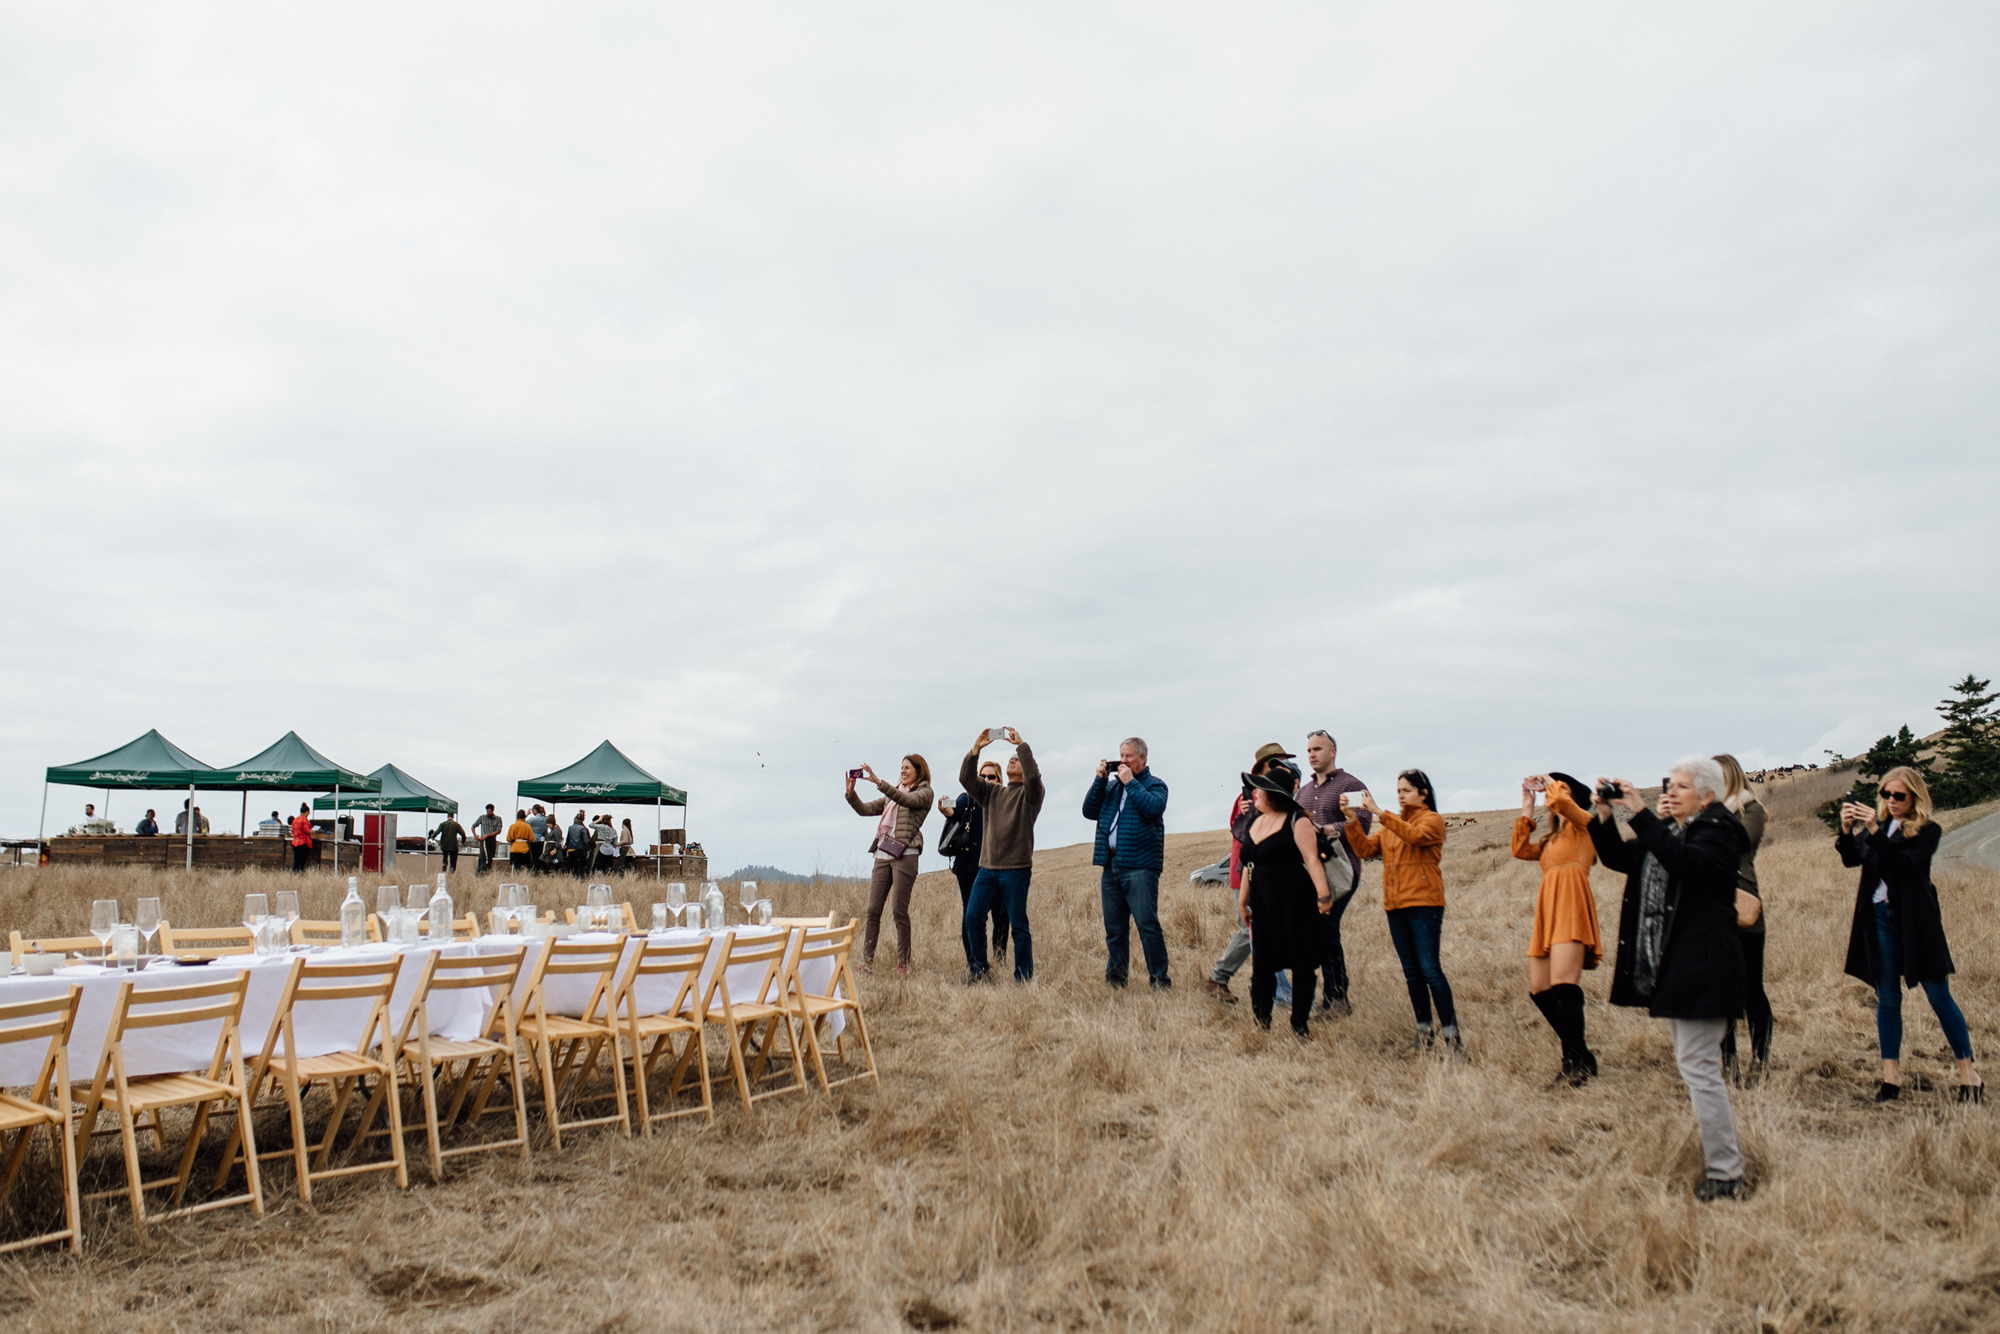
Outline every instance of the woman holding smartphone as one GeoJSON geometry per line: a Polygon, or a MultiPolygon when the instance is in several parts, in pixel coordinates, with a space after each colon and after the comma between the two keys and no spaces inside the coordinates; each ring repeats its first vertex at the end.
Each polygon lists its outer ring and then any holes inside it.
{"type": "Polygon", "coordinates": [[[1845,866],[1861,868],[1844,971],[1875,987],[1882,1074],[1875,1101],[1885,1103],[1901,1096],[1902,986],[1922,987],[1958,1064],[1958,1102],[1982,1102],[1984,1080],[1976,1073],[1967,1023],[1948,986],[1953,965],[1929,868],[1942,834],[1932,815],[1931,797],[1922,776],[1912,768],[1898,767],[1883,776],[1875,806],[1843,801],[1837,846],[1845,866]]]}
{"type": "Polygon", "coordinates": [[[889,901],[897,934],[897,971],[906,975],[911,957],[911,925],[908,908],[922,845],[921,827],[930,812],[933,800],[930,770],[924,758],[913,753],[902,758],[899,783],[893,785],[876,775],[869,765],[849,773],[846,780],[846,800],[862,816],[880,817],[869,850],[874,860],[863,947],[862,972],[871,972],[884,904],[889,901]],[[875,784],[882,795],[865,803],[855,795],[857,777],[875,784]]]}
{"type": "Polygon", "coordinates": [[[1306,1038],[1316,978],[1315,971],[1322,956],[1320,918],[1332,910],[1333,896],[1318,854],[1318,830],[1294,798],[1298,777],[1283,766],[1275,766],[1260,775],[1241,774],[1257,815],[1245,828],[1241,848],[1242,886],[1238,897],[1239,919],[1252,938],[1253,972],[1250,993],[1253,1015],[1261,1028],[1270,1028],[1278,971],[1292,969],[1291,1027],[1297,1036],[1306,1038]]]}
{"type": "Polygon", "coordinates": [[[1597,968],[1601,948],[1598,921],[1588,873],[1597,859],[1589,831],[1590,816],[1580,803],[1590,799],[1591,788],[1566,774],[1556,772],[1531,776],[1523,782],[1521,814],[1513,828],[1512,856],[1541,863],[1542,871],[1528,953],[1531,999],[1558,1037],[1562,1048],[1562,1070],[1552,1085],[1580,1086],[1597,1073],[1595,1057],[1587,1046],[1582,971],[1597,968]],[[1548,835],[1536,838],[1535,800],[1541,794],[1551,816],[1548,835]]]}
{"type": "MultiPolygon", "coordinates": [[[[1447,1054],[1456,1060],[1464,1055],[1451,988],[1439,961],[1444,898],[1441,857],[1446,831],[1430,780],[1421,770],[1407,769],[1397,779],[1398,813],[1384,812],[1369,793],[1361,793],[1361,807],[1375,817],[1379,833],[1362,833],[1359,820],[1346,820],[1341,827],[1350,846],[1364,859],[1380,855],[1383,865],[1383,899],[1392,941],[1399,957],[1416,1020],[1416,1035],[1403,1051],[1416,1054],[1433,1046],[1433,1000],[1447,1054]]],[[[1350,795],[1340,796],[1342,811],[1349,809],[1350,795]]]]}

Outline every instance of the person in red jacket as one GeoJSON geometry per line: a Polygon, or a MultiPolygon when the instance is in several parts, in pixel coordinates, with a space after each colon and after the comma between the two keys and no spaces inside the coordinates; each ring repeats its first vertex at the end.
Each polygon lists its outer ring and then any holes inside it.
{"type": "Polygon", "coordinates": [[[292,869],[295,873],[304,872],[313,847],[313,838],[308,804],[302,803],[298,815],[291,821],[291,842],[293,857],[292,869]]]}

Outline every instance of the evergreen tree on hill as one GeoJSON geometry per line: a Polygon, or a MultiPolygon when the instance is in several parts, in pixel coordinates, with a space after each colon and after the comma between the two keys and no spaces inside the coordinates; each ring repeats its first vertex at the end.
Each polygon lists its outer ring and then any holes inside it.
{"type": "Polygon", "coordinates": [[[1936,749],[1944,768],[1934,779],[1928,775],[1936,805],[1942,808],[1965,807],[2000,795],[2000,713],[1995,706],[2000,694],[1989,690],[1991,682],[1969,674],[1952,688],[1953,697],[1941,701],[1937,709],[1947,723],[1936,749]]]}

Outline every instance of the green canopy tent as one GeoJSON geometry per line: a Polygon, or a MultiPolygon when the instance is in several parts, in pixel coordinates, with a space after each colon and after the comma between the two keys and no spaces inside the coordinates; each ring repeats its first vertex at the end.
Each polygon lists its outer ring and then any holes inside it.
{"type": "MultiPolygon", "coordinates": [[[[636,765],[607,739],[588,755],[564,769],[516,784],[516,808],[522,798],[591,799],[612,804],[642,804],[647,801],[656,803],[656,818],[662,818],[665,805],[682,807],[684,822],[688,794],[659,780],[636,765]]],[[[656,879],[661,877],[661,860],[655,853],[656,879]]]]}
{"type": "Polygon", "coordinates": [[[238,790],[244,793],[244,818],[247,826],[247,791],[254,790],[321,792],[332,789],[335,814],[334,871],[338,871],[338,815],[341,792],[379,793],[381,779],[338,765],[304,742],[295,731],[290,731],[262,752],[238,764],[218,767],[209,778],[195,785],[204,790],[238,790]]]}
{"type": "Polygon", "coordinates": [[[107,813],[111,789],[176,790],[185,787],[189,791],[187,830],[189,867],[192,863],[193,791],[217,771],[178,748],[153,728],[146,733],[112,752],[68,765],[50,767],[46,770],[44,799],[37,839],[39,843],[45,831],[48,788],[51,784],[105,788],[107,813]]]}
{"type": "MultiPolygon", "coordinates": [[[[379,790],[374,794],[356,795],[347,802],[348,809],[368,811],[399,811],[456,814],[459,804],[390,763],[368,775],[379,782],[379,790]]],[[[338,809],[338,796],[320,796],[313,801],[314,810],[338,809]]],[[[426,830],[425,841],[425,871],[428,876],[428,834],[426,830]]]]}

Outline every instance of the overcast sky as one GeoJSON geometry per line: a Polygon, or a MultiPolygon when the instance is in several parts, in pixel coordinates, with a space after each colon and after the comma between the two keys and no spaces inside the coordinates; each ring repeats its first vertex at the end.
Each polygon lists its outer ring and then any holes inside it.
{"type": "MultiPolygon", "coordinates": [[[[689,825],[718,863],[860,869],[870,829],[841,802],[841,770],[921,751],[954,793],[957,761],[982,725],[1018,726],[1049,772],[1042,844],[1078,842],[1090,765],[1133,732],[1150,740],[1175,830],[1214,828],[1253,748],[1331,727],[1348,765],[1384,791],[1400,766],[1426,767],[1452,808],[1508,803],[1522,774],[1550,767],[1648,780],[1683,753],[1730,749],[1753,765],[1855,750],[1902,722],[1929,731],[1934,703],[1964,672],[2000,673],[1996,603],[2000,280],[2000,12],[1989,5],[1474,5],[174,6],[0,8],[0,546],[13,596],[0,658],[0,833],[33,833],[46,767],[99,754],[153,726],[211,765],[244,760],[290,728],[346,766],[396,764],[475,807],[609,739],[692,797],[689,825]]],[[[53,790],[51,828],[79,819],[85,791],[53,790]]]]}

